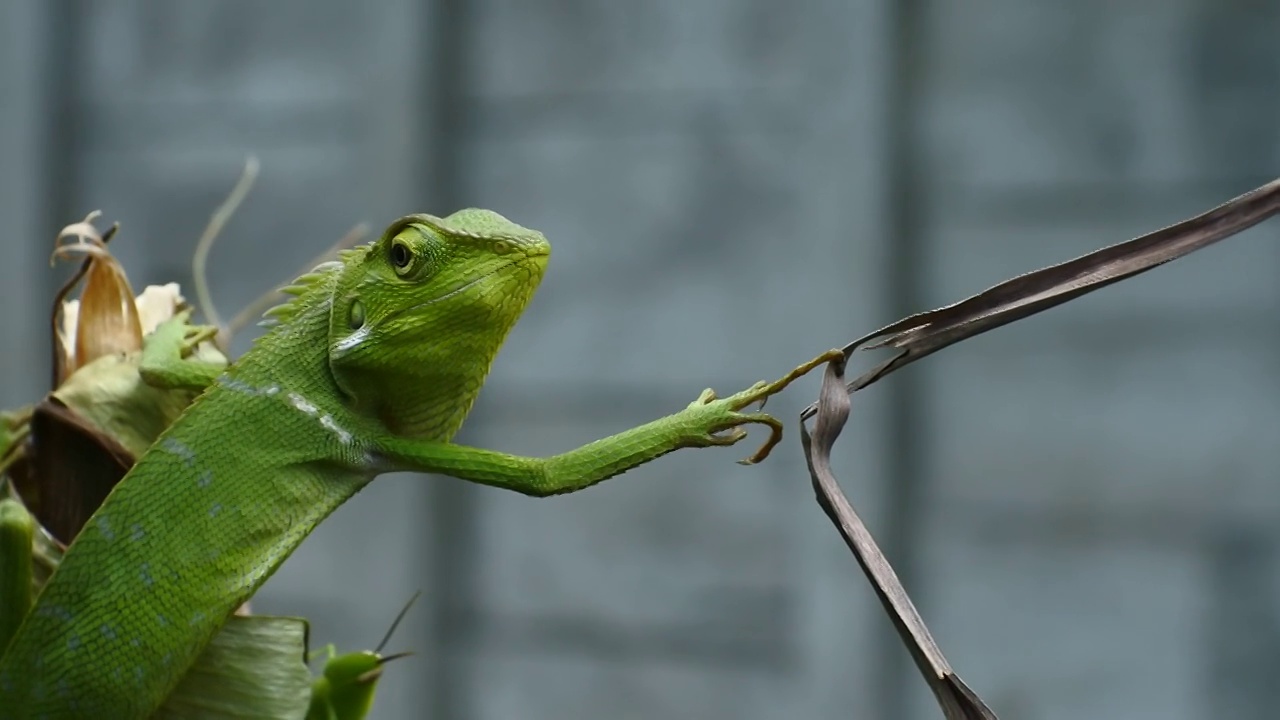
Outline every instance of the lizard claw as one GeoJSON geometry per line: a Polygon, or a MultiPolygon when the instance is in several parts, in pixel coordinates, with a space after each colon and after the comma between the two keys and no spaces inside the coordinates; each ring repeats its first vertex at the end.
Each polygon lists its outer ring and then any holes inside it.
{"type": "Polygon", "coordinates": [[[698,399],[689,404],[688,408],[694,408],[709,404],[717,399],[717,395],[713,389],[709,388],[703,390],[698,399]]]}
{"type": "Polygon", "coordinates": [[[714,432],[708,435],[709,443],[714,446],[728,446],[732,445],[746,437],[747,433],[745,429],[741,427],[734,427],[727,431],[718,432],[714,432]]]}
{"type": "Polygon", "coordinates": [[[185,307],[175,312],[168,320],[160,324],[167,327],[170,323],[180,325],[182,331],[181,338],[178,342],[179,355],[184,358],[192,354],[201,343],[214,338],[217,333],[217,328],[209,325],[191,325],[192,308],[185,307]]]}
{"type": "Polygon", "coordinates": [[[754,465],[764,460],[781,441],[783,436],[783,423],[772,416],[762,413],[754,413],[744,416],[750,422],[766,425],[770,428],[769,438],[752,455],[737,461],[742,465],[754,465]]]}
{"type": "Polygon", "coordinates": [[[195,351],[198,346],[205,341],[212,340],[217,334],[218,330],[216,327],[208,325],[201,325],[187,328],[183,338],[182,353],[184,357],[195,351]]]}
{"type": "Polygon", "coordinates": [[[794,369],[783,377],[773,382],[757,382],[747,389],[728,398],[717,401],[715,392],[710,389],[705,390],[694,403],[690,403],[690,409],[721,403],[729,412],[727,420],[720,422],[717,428],[703,437],[702,444],[720,446],[732,445],[744,438],[748,432],[742,426],[753,423],[769,426],[770,435],[756,452],[737,462],[744,465],[752,465],[763,461],[780,442],[783,436],[783,423],[765,412],[741,412],[753,403],[758,402],[762,410],[769,397],[780,392],[793,382],[820,365],[844,357],[843,351],[836,349],[826,352],[794,369]],[[727,428],[730,432],[718,432],[727,428]]]}

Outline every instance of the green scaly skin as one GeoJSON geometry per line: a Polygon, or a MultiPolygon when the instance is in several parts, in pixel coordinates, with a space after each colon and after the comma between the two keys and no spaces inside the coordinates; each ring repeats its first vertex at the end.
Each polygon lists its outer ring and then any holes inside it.
{"type": "Polygon", "coordinates": [[[135,464],[74,541],[0,661],[0,718],[145,718],[160,705],[226,618],[266,580],[322,520],[379,474],[403,471],[444,474],[533,496],[547,496],[580,490],[680,448],[731,445],[745,437],[748,423],[769,425],[772,436],[748,462],[760,461],[780,438],[781,423],[762,412],[744,412],[821,362],[825,355],[771,384],[762,383],[724,400],[708,390],[681,412],[550,458],[523,457],[449,443],[472,406],[499,348],[541,282],[551,248],[544,237],[487,210],[467,209],[445,218],[417,214],[397,220],[379,239],[305,275],[289,290],[296,298],[267,314],[278,323],[226,372],[211,377],[173,353],[169,382],[208,388],[135,464]]]}

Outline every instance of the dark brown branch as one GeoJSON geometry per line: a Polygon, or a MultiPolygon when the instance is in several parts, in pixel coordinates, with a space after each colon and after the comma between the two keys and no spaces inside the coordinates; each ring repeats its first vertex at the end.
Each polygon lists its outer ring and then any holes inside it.
{"type": "Polygon", "coordinates": [[[902,319],[843,347],[843,357],[828,363],[818,401],[802,411],[800,424],[803,448],[818,502],[847,543],[948,720],[995,720],[995,714],[957,677],[929,632],[894,571],[839,486],[830,467],[830,452],[849,416],[852,394],[894,371],[950,345],[1048,309],[1108,285],[1142,273],[1237,234],[1280,212],[1280,182],[1280,178],[1194,218],[1076,259],[1013,278],[958,303],[902,319]],[[843,374],[851,354],[859,348],[894,347],[901,352],[848,383],[843,374]],[[814,430],[811,436],[806,421],[816,415],[814,430]]]}
{"type": "MultiPolygon", "coordinates": [[[[1200,215],[1134,239],[1096,251],[1081,257],[1013,278],[960,302],[904,318],[844,346],[846,359],[857,349],[900,348],[900,353],[852,381],[847,388],[853,393],[903,366],[953,344],[1058,305],[1121,280],[1132,277],[1244,231],[1280,212],[1280,178],[1200,215]]],[[[802,420],[812,419],[817,407],[816,403],[803,410],[802,420]]]]}
{"type": "Polygon", "coordinates": [[[870,581],[876,594],[938,702],[947,720],[996,720],[996,716],[982,701],[953,671],[919,615],[892,567],[878,547],[867,528],[839,487],[830,467],[830,452],[848,417],[851,403],[844,385],[844,362],[837,360],[828,364],[824,374],[813,436],[802,421],[801,426],[802,443],[818,502],[842,536],[870,581]]]}

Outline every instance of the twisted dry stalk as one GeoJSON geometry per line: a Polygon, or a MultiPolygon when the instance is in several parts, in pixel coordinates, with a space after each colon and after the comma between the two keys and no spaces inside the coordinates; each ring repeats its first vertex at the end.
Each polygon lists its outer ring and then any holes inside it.
{"type": "Polygon", "coordinates": [[[828,362],[818,400],[803,411],[800,420],[803,449],[818,502],[848,545],[937,700],[946,720],[996,720],[996,715],[952,670],[890,565],[839,486],[830,464],[830,452],[849,415],[852,394],[914,361],[959,342],[1142,273],[1233,236],[1280,212],[1280,182],[1279,178],[1193,218],[1093,253],[1016,277],[952,305],[910,316],[845,345],[842,356],[828,362]],[[844,378],[846,364],[856,349],[897,348],[899,353],[849,382],[844,378]],[[806,423],[816,417],[812,435],[806,423]]]}

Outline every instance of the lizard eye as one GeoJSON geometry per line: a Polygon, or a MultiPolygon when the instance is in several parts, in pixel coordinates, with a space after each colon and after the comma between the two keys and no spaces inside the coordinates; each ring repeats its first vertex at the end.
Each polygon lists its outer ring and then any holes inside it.
{"type": "Polygon", "coordinates": [[[352,330],[358,330],[364,325],[365,319],[365,312],[364,307],[361,301],[357,299],[352,302],[349,312],[349,325],[352,330]]]}
{"type": "Polygon", "coordinates": [[[510,243],[504,240],[497,240],[492,243],[492,248],[495,253],[500,255],[508,253],[511,249],[510,243]]]}
{"type": "Polygon", "coordinates": [[[390,251],[390,260],[397,271],[403,271],[407,269],[412,262],[412,252],[405,242],[398,240],[393,242],[390,251]]]}

